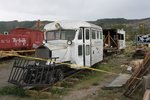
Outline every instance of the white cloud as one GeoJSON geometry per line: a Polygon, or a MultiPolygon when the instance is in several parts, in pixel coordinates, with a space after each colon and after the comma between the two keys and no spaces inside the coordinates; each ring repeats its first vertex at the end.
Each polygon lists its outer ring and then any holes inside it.
{"type": "Polygon", "coordinates": [[[0,20],[34,20],[38,19],[45,20],[60,20],[69,19],[88,20],[95,20],[101,18],[119,18],[117,17],[126,18],[137,18],[150,17],[150,1],[148,0],[11,0],[13,1],[7,0],[0,0],[0,11],[1,17],[0,15],[0,20]]]}

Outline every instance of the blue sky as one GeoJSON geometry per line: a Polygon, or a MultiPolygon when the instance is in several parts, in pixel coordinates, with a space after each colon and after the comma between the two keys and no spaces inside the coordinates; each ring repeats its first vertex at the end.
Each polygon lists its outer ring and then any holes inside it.
{"type": "Polygon", "coordinates": [[[44,20],[67,20],[95,20],[103,18],[118,18],[137,19],[150,17],[150,0],[0,0],[0,21],[21,20],[19,21],[28,20],[35,20],[39,19],[44,20]]]}

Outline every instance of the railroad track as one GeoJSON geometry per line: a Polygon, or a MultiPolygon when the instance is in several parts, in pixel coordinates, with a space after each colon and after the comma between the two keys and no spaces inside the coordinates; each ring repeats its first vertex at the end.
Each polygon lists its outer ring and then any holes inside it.
{"type": "MultiPolygon", "coordinates": [[[[64,83],[69,85],[74,84],[74,82],[78,81],[80,79],[85,78],[83,77],[87,75],[83,75],[83,72],[85,74],[87,74],[87,70],[89,73],[90,71],[86,69],[78,70],[74,70],[72,69],[67,71],[67,75],[65,71],[64,79],[59,80],[61,81],[56,81],[52,82],[49,86],[49,84],[45,84],[41,81],[38,80],[38,77],[40,76],[38,76],[40,73],[36,75],[34,71],[38,71],[36,73],[37,73],[38,73],[39,69],[41,71],[41,77],[40,75],[41,79],[39,80],[42,80],[43,75],[46,75],[47,78],[47,74],[43,74],[46,73],[48,72],[46,71],[49,71],[48,67],[39,66],[39,68],[33,65],[29,65],[30,60],[27,57],[26,60],[24,59],[17,60],[17,58],[15,63],[14,61],[14,68],[11,68],[14,70],[11,72],[15,73],[9,76],[11,76],[9,79],[10,84],[11,82],[14,83],[14,81],[16,85],[19,85],[21,83],[22,85],[22,80],[20,83],[20,78],[22,78],[25,76],[23,75],[25,71],[27,75],[27,72],[24,70],[27,70],[31,68],[31,71],[32,72],[28,74],[30,75],[30,74],[33,76],[31,77],[27,80],[30,80],[26,82],[28,84],[25,86],[29,86],[25,88],[28,89],[34,89],[34,88],[39,86],[41,91],[49,89],[50,87],[61,83],[64,83]],[[35,76],[36,77],[35,79],[33,84],[35,84],[35,82],[39,81],[39,83],[33,87],[33,85],[30,85],[30,82],[33,82],[32,80],[33,79],[31,78],[35,76]],[[38,85],[43,84],[42,89],[41,86],[38,85]],[[81,74],[80,75],[75,75],[79,73],[80,73],[81,74]],[[17,82],[18,80],[19,84],[15,82],[17,82]],[[32,69],[34,69],[35,67],[35,70],[33,70],[32,69]],[[82,75],[81,73],[79,72],[82,72],[82,75]],[[18,73],[19,75],[16,74],[18,73]],[[72,77],[75,76],[77,77],[72,77]],[[32,75],[34,74],[34,76],[32,75]]],[[[110,60],[111,57],[109,55],[107,58],[106,56],[104,60],[110,60]]],[[[31,63],[33,60],[32,58],[31,63]]],[[[113,54],[112,56],[114,56],[113,54]]],[[[26,81],[26,79],[24,80],[26,81]]]]}
{"type": "MultiPolygon", "coordinates": [[[[82,76],[78,74],[82,74],[80,73],[83,72],[85,73],[83,68],[83,70],[82,70],[75,70],[71,72],[70,71],[70,76],[69,74],[63,79],[52,84],[48,86],[44,87],[40,88],[42,87],[38,88],[34,87],[31,87],[27,89],[33,90],[37,90],[41,92],[44,92],[48,90],[53,86],[58,87],[65,87],[63,88],[67,87],[71,87],[72,86],[82,78],[85,78],[82,76]]],[[[87,70],[86,71],[87,73],[87,70]]]]}

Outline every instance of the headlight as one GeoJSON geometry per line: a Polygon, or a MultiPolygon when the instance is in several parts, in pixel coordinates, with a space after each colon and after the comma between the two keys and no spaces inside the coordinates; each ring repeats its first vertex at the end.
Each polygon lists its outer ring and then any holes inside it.
{"type": "Polygon", "coordinates": [[[67,42],[68,45],[71,45],[72,43],[71,39],[70,41],[69,39],[67,42]]]}
{"type": "Polygon", "coordinates": [[[44,39],[42,43],[45,44],[46,43],[44,39]]]}

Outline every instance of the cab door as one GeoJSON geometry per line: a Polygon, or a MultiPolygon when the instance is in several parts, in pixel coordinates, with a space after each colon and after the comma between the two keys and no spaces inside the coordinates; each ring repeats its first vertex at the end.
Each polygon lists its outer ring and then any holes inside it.
{"type": "Polygon", "coordinates": [[[94,29],[92,27],[91,32],[91,57],[92,55],[91,60],[92,63],[90,64],[93,65],[103,60],[103,43],[102,34],[102,30],[94,29]]]}
{"type": "Polygon", "coordinates": [[[90,28],[84,28],[84,38],[83,43],[85,52],[84,53],[84,58],[82,59],[85,59],[85,66],[91,66],[91,40],[90,36],[91,38],[90,34],[91,30],[90,32],[90,28]]]}
{"type": "Polygon", "coordinates": [[[90,34],[90,28],[87,28],[81,27],[78,34],[78,38],[76,42],[77,43],[76,46],[77,53],[76,58],[76,64],[83,66],[91,66],[91,44],[90,39],[91,41],[90,34]]]}

